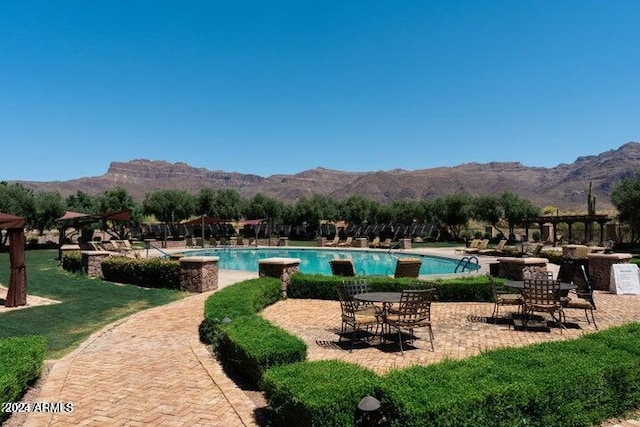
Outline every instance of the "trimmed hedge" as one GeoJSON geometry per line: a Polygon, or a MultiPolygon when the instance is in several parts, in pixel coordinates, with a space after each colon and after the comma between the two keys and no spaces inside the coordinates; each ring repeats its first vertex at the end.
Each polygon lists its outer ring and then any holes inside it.
{"type": "Polygon", "coordinates": [[[300,426],[344,426],[353,425],[355,408],[362,397],[373,394],[382,379],[371,371],[354,364],[333,360],[324,360],[313,362],[302,362],[270,369],[264,374],[262,386],[268,397],[271,410],[269,414],[270,426],[289,426],[294,424],[300,426]]]}
{"type": "Polygon", "coordinates": [[[377,392],[383,406],[382,410],[394,426],[476,426],[480,425],[503,426],[589,426],[619,415],[640,405],[640,326],[636,323],[585,336],[577,340],[547,343],[521,348],[502,349],[459,361],[447,361],[434,365],[413,367],[390,373],[377,392]]]}
{"type": "MultiPolygon", "coordinates": [[[[493,296],[490,283],[485,275],[477,276],[423,281],[407,278],[396,279],[389,277],[368,277],[373,291],[391,291],[400,292],[410,286],[414,288],[436,288],[435,298],[440,302],[470,301],[487,302],[492,300],[493,296]]],[[[286,295],[290,298],[298,298],[332,300],[337,300],[336,287],[348,278],[337,276],[314,275],[299,273],[294,273],[291,278],[291,282],[288,287],[286,295]]],[[[496,283],[501,284],[505,280],[496,278],[496,283]]],[[[365,278],[365,276],[357,276],[356,278],[365,278]]]]}
{"type": "Polygon", "coordinates": [[[275,326],[266,320],[256,315],[249,315],[234,319],[228,324],[220,325],[221,333],[217,346],[217,351],[221,359],[235,368],[254,384],[259,384],[264,372],[271,367],[289,364],[305,360],[307,353],[306,344],[298,338],[275,326]]]}
{"type": "Polygon", "coordinates": [[[113,256],[105,259],[101,264],[102,272],[105,280],[120,283],[131,284],[151,288],[157,288],[180,289],[180,262],[159,258],[136,259],[120,256],[113,256]]]}
{"type": "MultiPolygon", "coordinates": [[[[9,402],[17,402],[24,393],[41,375],[43,363],[47,348],[47,343],[45,338],[41,336],[24,336],[0,339],[0,403],[9,402]]],[[[0,413],[0,421],[2,421],[7,414],[0,413]]]]}
{"type": "Polygon", "coordinates": [[[73,272],[74,273],[78,273],[82,271],[82,256],[80,251],[65,251],[62,255],[62,268],[67,271],[73,272]]]}
{"type": "Polygon", "coordinates": [[[298,363],[294,365],[271,369],[265,373],[262,385],[271,408],[273,425],[290,425],[294,419],[299,426],[347,426],[356,424],[354,410],[359,400],[366,395],[376,396],[383,404],[377,416],[380,425],[399,426],[590,426],[620,415],[640,405],[640,323],[631,324],[587,335],[575,340],[544,343],[526,347],[500,349],[465,359],[392,371],[387,376],[379,377],[356,365],[332,361],[298,363]]]}
{"type": "Polygon", "coordinates": [[[276,302],[281,298],[281,286],[279,278],[260,278],[239,283],[220,290],[209,297],[205,304],[205,318],[200,327],[200,337],[206,343],[211,343],[224,364],[243,374],[245,378],[258,385],[265,371],[271,367],[305,360],[307,352],[306,344],[300,339],[273,325],[256,314],[264,308],[276,302]]]}

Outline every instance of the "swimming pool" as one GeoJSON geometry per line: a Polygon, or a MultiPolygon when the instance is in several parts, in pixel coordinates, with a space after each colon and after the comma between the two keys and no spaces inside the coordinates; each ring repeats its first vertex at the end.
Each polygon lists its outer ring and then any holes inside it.
{"type": "Polygon", "coordinates": [[[443,274],[454,273],[459,260],[425,255],[392,253],[385,251],[358,251],[313,249],[253,248],[213,248],[184,252],[190,256],[214,256],[219,257],[218,265],[220,269],[251,271],[258,271],[258,260],[275,257],[296,258],[302,260],[299,269],[302,273],[331,275],[330,260],[337,258],[352,259],[357,275],[393,275],[398,257],[414,257],[422,260],[420,275],[443,274]]]}

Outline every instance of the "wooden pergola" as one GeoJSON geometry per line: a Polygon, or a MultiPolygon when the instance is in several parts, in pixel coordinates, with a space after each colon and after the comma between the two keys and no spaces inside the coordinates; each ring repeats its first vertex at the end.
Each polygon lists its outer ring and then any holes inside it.
{"type": "MultiPolygon", "coordinates": [[[[529,224],[537,224],[542,232],[544,224],[552,224],[553,234],[553,245],[557,246],[557,224],[564,223],[568,225],[568,239],[572,240],[572,226],[576,223],[581,223],[585,225],[585,231],[586,233],[590,231],[590,225],[594,223],[598,223],[600,227],[600,243],[604,242],[604,224],[613,220],[606,215],[550,215],[527,218],[523,219],[523,224],[525,225],[527,241],[529,237],[529,224]]],[[[591,236],[585,235],[587,241],[591,236]]]]}

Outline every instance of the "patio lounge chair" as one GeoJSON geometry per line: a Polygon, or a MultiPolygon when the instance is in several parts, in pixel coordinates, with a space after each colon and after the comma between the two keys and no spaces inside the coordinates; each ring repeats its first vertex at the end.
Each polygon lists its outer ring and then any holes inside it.
{"type": "Polygon", "coordinates": [[[538,257],[541,253],[542,249],[543,249],[544,245],[543,243],[538,243],[535,247],[533,251],[529,252],[526,253],[526,255],[534,257],[538,257]]]}
{"type": "Polygon", "coordinates": [[[333,240],[325,242],[324,245],[325,246],[337,246],[339,242],[339,237],[340,236],[336,235],[333,240]]]}
{"type": "Polygon", "coordinates": [[[391,248],[392,243],[392,239],[390,238],[386,238],[384,241],[380,242],[379,247],[382,248],[391,248]]]}
{"type": "Polygon", "coordinates": [[[419,258],[399,258],[397,261],[395,270],[394,274],[394,278],[400,278],[404,277],[417,278],[419,277],[419,272],[422,262],[419,258]]]}
{"type": "Polygon", "coordinates": [[[345,241],[339,242],[338,245],[340,247],[350,247],[352,244],[353,238],[352,236],[348,236],[345,241]]]}
{"type": "Polygon", "coordinates": [[[380,239],[377,235],[369,245],[370,248],[378,248],[380,245],[380,239]]]}
{"type": "Polygon", "coordinates": [[[464,252],[468,254],[478,254],[480,250],[484,250],[487,249],[489,243],[489,239],[482,239],[479,244],[475,247],[470,247],[465,249],[464,252]]]}
{"type": "Polygon", "coordinates": [[[480,239],[472,239],[468,244],[467,246],[459,248],[455,248],[454,251],[457,253],[464,253],[467,249],[472,248],[477,248],[478,244],[480,243],[480,239]]]}
{"type": "Polygon", "coordinates": [[[478,250],[478,254],[483,255],[499,255],[503,254],[503,249],[507,241],[506,239],[502,239],[494,248],[484,249],[480,249],[478,250]]]}

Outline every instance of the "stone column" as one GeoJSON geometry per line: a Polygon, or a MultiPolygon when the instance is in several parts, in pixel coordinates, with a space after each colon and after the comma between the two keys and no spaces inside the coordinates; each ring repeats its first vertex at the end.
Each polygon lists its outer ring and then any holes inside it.
{"type": "Polygon", "coordinates": [[[593,253],[587,255],[588,263],[588,272],[590,277],[596,277],[595,289],[600,290],[610,290],[610,282],[611,266],[614,264],[618,264],[629,263],[632,256],[631,254],[613,254],[593,253]]]}
{"type": "Polygon", "coordinates": [[[259,277],[274,277],[280,279],[282,287],[282,293],[283,297],[287,297],[287,290],[290,280],[291,275],[298,271],[301,260],[297,258],[268,258],[259,260],[259,277]]]}
{"type": "Polygon", "coordinates": [[[320,247],[326,246],[325,245],[327,241],[328,240],[324,237],[320,237],[316,239],[316,245],[320,247]]]}
{"type": "Polygon", "coordinates": [[[113,254],[106,251],[82,251],[82,269],[89,277],[96,278],[103,278],[103,275],[101,266],[101,262],[113,254]]]}
{"type": "Polygon", "coordinates": [[[368,239],[366,238],[357,238],[353,239],[353,247],[360,248],[366,248],[368,245],[368,239]]]}
{"type": "Polygon", "coordinates": [[[405,238],[401,239],[399,239],[399,246],[398,244],[399,249],[411,249],[411,239],[405,238]]]}
{"type": "Polygon", "coordinates": [[[181,290],[198,293],[214,290],[218,288],[218,263],[219,257],[209,256],[204,256],[188,257],[179,258],[180,266],[180,286],[181,290]]]}
{"type": "Polygon", "coordinates": [[[499,263],[499,277],[508,278],[514,280],[523,280],[523,271],[525,267],[539,267],[541,271],[546,271],[548,260],[545,258],[528,257],[524,258],[510,257],[503,257],[496,259],[499,263]]]}

